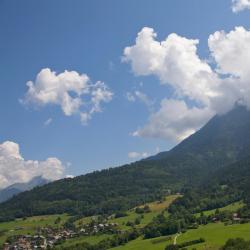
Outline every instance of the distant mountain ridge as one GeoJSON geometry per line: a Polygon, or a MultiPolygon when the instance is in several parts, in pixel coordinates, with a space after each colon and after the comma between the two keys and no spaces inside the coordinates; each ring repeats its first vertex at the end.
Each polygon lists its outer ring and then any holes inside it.
{"type": "Polygon", "coordinates": [[[30,190],[35,187],[37,186],[41,186],[46,184],[50,182],[40,176],[36,176],[38,177],[35,177],[30,181],[26,183],[16,183],[9,186],[1,190],[0,191],[0,203],[5,201],[11,198],[15,195],[24,191],[30,190]]]}
{"type": "Polygon", "coordinates": [[[43,214],[67,213],[87,215],[100,214],[104,213],[108,214],[118,210],[125,210],[148,201],[156,200],[171,190],[175,192],[183,190],[187,187],[198,185],[208,179],[221,168],[234,163],[250,155],[250,111],[241,106],[236,106],[233,110],[224,115],[218,115],[214,117],[201,129],[183,141],[170,151],[161,153],[157,155],[144,160],[120,167],[108,169],[69,179],[64,179],[24,192],[1,204],[0,205],[0,220],[5,220],[9,218],[43,214]]]}

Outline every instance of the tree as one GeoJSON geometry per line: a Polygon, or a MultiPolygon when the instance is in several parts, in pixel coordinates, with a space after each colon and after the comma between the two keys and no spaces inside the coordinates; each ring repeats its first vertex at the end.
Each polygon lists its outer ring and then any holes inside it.
{"type": "Polygon", "coordinates": [[[245,241],[245,240],[241,238],[238,238],[234,239],[229,239],[226,243],[222,248],[222,250],[250,250],[250,241],[245,241]]]}
{"type": "Polygon", "coordinates": [[[172,244],[167,246],[166,246],[165,250],[178,250],[179,249],[178,245],[174,245],[172,244]]]}

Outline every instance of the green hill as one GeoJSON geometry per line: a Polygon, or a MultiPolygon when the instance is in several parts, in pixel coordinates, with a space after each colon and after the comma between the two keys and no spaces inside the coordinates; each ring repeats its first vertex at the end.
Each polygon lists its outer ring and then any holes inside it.
{"type": "Polygon", "coordinates": [[[216,116],[209,121],[202,129],[182,142],[170,151],[158,155],[129,165],[98,171],[71,179],[60,180],[41,187],[34,188],[33,190],[19,194],[8,201],[0,205],[0,220],[6,220],[18,217],[48,214],[68,213],[73,215],[78,214],[87,216],[97,214],[110,214],[116,211],[127,210],[140,204],[151,201],[157,200],[166,195],[170,191],[175,192],[180,191],[185,193],[187,188],[199,186],[200,183],[207,182],[212,174],[221,168],[242,159],[249,154],[250,142],[250,112],[243,107],[237,106],[233,111],[221,116],[216,116]]]}

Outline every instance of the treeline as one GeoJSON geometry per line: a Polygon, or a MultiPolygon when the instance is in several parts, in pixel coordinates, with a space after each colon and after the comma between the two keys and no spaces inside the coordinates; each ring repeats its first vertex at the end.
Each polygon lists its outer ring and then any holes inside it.
{"type": "Polygon", "coordinates": [[[177,250],[181,249],[183,250],[187,250],[188,245],[189,246],[192,246],[197,244],[204,243],[205,241],[205,239],[204,238],[200,238],[195,240],[189,241],[187,241],[180,244],[171,244],[167,246],[166,246],[165,250],[177,250]]]}
{"type": "Polygon", "coordinates": [[[202,174],[204,174],[194,156],[179,157],[174,156],[166,160],[154,160],[142,161],[116,168],[107,169],[71,179],[65,179],[50,183],[41,187],[37,187],[30,191],[19,194],[8,201],[0,204],[0,221],[10,220],[17,218],[39,215],[56,214],[68,213],[70,215],[74,215],[89,216],[101,214],[112,214],[121,211],[125,211],[142,204],[161,199],[170,193],[175,193],[179,191],[190,182],[191,177],[188,173],[193,173],[192,178],[196,177],[197,181],[202,174]]]}
{"type": "Polygon", "coordinates": [[[130,241],[134,240],[140,236],[141,235],[141,231],[137,229],[134,228],[133,230],[124,232],[120,234],[116,235],[115,235],[111,238],[109,238],[105,239],[94,245],[84,242],[82,243],[78,243],[74,245],[71,245],[67,247],[60,246],[62,247],[57,247],[57,249],[64,250],[105,250],[122,245],[124,245],[130,241]]]}
{"type": "Polygon", "coordinates": [[[0,204],[0,221],[13,220],[11,219],[37,215],[58,214],[66,213],[73,215],[90,216],[100,214],[112,214],[121,211],[125,211],[142,204],[160,199],[166,195],[169,189],[174,190],[177,188],[178,182],[168,181],[169,175],[165,169],[159,169],[159,165],[152,163],[142,163],[142,162],[118,168],[100,171],[70,179],[59,180],[41,187],[34,188],[33,190],[22,193],[14,197],[10,200],[4,203],[0,204]]]}

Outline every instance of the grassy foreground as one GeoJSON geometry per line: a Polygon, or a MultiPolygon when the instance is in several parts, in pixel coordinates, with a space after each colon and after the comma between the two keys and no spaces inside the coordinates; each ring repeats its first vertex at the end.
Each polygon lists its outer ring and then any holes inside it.
{"type": "MultiPolygon", "coordinates": [[[[203,250],[208,249],[213,250],[217,250],[230,238],[235,238],[240,237],[250,241],[250,223],[246,224],[238,224],[234,225],[226,226],[222,223],[212,223],[214,224],[209,224],[205,226],[201,226],[197,229],[188,230],[187,232],[179,236],[176,243],[180,243],[188,241],[195,240],[201,237],[207,241],[204,243],[193,246],[191,246],[187,249],[191,250],[195,247],[198,250],[203,250]]],[[[173,243],[174,236],[173,235],[170,241],[167,237],[159,237],[159,238],[143,240],[142,238],[132,241],[125,245],[112,249],[115,250],[136,250],[140,249],[147,250],[164,250],[167,244],[173,243]]]]}

